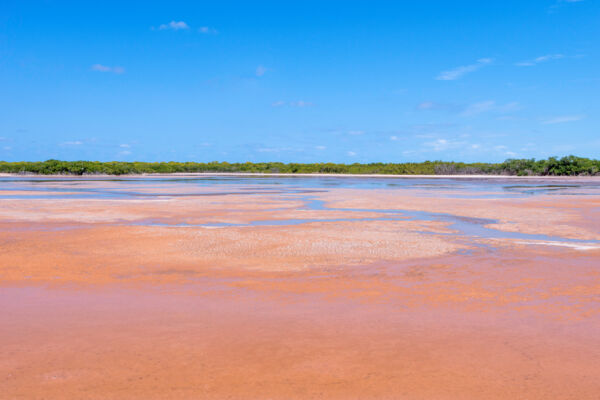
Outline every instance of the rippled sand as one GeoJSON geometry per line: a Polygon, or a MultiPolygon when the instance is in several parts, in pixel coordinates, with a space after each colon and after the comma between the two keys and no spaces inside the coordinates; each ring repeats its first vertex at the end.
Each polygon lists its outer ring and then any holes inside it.
{"type": "Polygon", "coordinates": [[[0,399],[309,399],[316,398],[349,399],[597,399],[600,390],[600,197],[596,183],[579,186],[567,181],[556,190],[542,182],[509,183],[411,182],[398,181],[346,183],[332,178],[325,181],[255,180],[146,180],[13,179],[0,182],[0,399]]]}

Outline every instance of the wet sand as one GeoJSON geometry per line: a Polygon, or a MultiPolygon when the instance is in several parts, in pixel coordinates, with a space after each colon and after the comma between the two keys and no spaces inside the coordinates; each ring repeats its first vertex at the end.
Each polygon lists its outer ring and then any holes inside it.
{"type": "Polygon", "coordinates": [[[13,399],[502,399],[598,399],[600,381],[600,197],[595,187],[566,187],[550,192],[541,183],[516,191],[506,186],[465,187],[449,181],[429,188],[430,180],[407,187],[373,187],[325,182],[254,181],[210,182],[79,180],[69,179],[0,182],[0,398],[13,399]]]}

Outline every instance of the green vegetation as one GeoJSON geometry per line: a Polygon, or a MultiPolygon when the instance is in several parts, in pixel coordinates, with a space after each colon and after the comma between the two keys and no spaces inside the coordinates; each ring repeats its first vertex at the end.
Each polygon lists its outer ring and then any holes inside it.
{"type": "Polygon", "coordinates": [[[127,174],[160,173],[230,172],[247,173],[302,173],[389,174],[422,174],[426,175],[479,174],[528,176],[528,175],[557,176],[600,175],[600,161],[572,156],[559,158],[553,157],[545,160],[525,159],[509,159],[502,163],[471,163],[432,161],[417,163],[391,163],[347,164],[319,163],[307,164],[270,162],[264,163],[238,163],[216,162],[203,163],[189,162],[161,162],[157,163],[141,162],[123,162],[69,161],[49,160],[41,162],[8,162],[0,161],[0,173],[37,174],[69,174],[76,175],[99,174],[120,175],[127,174]]]}

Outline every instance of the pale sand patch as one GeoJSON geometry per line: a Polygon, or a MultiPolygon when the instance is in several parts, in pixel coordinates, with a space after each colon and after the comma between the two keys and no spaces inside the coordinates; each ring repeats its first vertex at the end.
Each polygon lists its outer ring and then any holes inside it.
{"type": "Polygon", "coordinates": [[[340,189],[319,195],[323,199],[328,201],[327,206],[332,208],[387,209],[400,209],[450,214],[458,216],[499,220],[499,224],[488,225],[502,230],[533,234],[541,234],[587,240],[600,240],[600,225],[595,225],[592,229],[583,211],[600,206],[600,196],[569,196],[568,200],[558,201],[554,196],[541,196],[513,199],[463,198],[423,197],[418,195],[418,191],[405,190],[398,192],[383,190],[340,189]]]}

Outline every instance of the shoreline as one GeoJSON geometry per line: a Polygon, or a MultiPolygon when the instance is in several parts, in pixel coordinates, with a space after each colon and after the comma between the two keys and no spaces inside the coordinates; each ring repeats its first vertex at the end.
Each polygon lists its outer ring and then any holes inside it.
{"type": "Polygon", "coordinates": [[[71,178],[75,179],[88,178],[136,178],[140,177],[149,178],[180,177],[311,177],[318,178],[322,177],[357,178],[391,178],[414,179],[496,179],[523,180],[541,180],[600,181],[600,176],[574,176],[566,175],[540,176],[492,175],[479,174],[467,175],[434,175],[412,174],[360,174],[328,173],[262,173],[240,172],[204,172],[184,173],[179,172],[175,173],[151,173],[115,175],[111,174],[85,174],[81,175],[71,174],[44,174],[0,173],[0,178],[14,177],[21,178],[71,178]]]}

